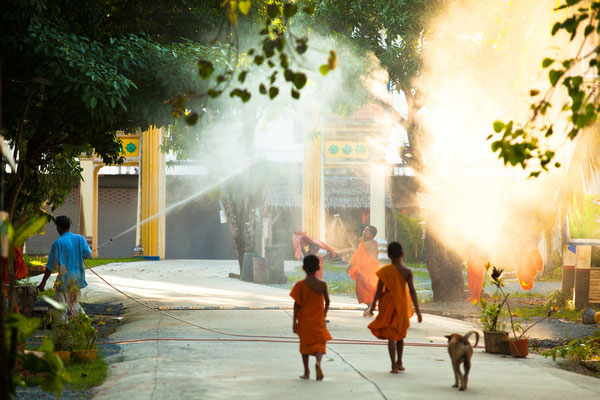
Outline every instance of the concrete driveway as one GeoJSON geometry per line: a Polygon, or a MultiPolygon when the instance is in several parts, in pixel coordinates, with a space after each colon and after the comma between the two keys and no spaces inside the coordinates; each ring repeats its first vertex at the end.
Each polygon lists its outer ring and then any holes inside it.
{"type": "MultiPolygon", "coordinates": [[[[405,372],[395,375],[389,373],[389,360],[386,346],[377,344],[330,344],[324,360],[325,381],[314,381],[314,359],[311,359],[311,381],[300,380],[302,365],[297,342],[290,343],[290,339],[263,339],[229,336],[201,329],[155,312],[125,298],[88,272],[85,296],[87,302],[106,301],[123,302],[127,308],[123,325],[109,339],[120,343],[122,352],[109,358],[109,377],[95,392],[96,399],[338,399],[382,399],[481,398],[531,399],[596,398],[600,395],[600,383],[598,379],[560,370],[551,360],[536,356],[520,359],[487,354],[480,349],[475,351],[468,390],[464,393],[451,388],[454,378],[446,348],[434,346],[446,343],[445,334],[470,331],[474,327],[461,321],[426,314],[421,325],[413,318],[409,331],[404,352],[405,372]]],[[[237,261],[172,261],[105,264],[95,270],[116,287],[153,308],[160,308],[170,315],[203,327],[231,334],[276,336],[293,339],[291,313],[292,302],[287,290],[243,282],[226,277],[231,272],[238,272],[237,261]]],[[[362,311],[343,308],[356,308],[355,299],[332,296],[332,306],[341,309],[330,311],[328,328],[334,338],[375,340],[366,327],[370,319],[362,318],[362,311]]]]}

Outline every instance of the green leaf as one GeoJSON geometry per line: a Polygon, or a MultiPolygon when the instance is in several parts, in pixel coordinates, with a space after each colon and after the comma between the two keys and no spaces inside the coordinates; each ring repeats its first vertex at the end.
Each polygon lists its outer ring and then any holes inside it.
{"type": "Polygon", "coordinates": [[[45,295],[40,295],[41,299],[57,310],[63,311],[66,309],[66,305],[62,303],[56,301],[49,297],[45,295]]]}
{"type": "Polygon", "coordinates": [[[552,86],[555,86],[560,78],[564,73],[564,71],[562,70],[550,70],[549,73],[549,80],[552,86]]]}
{"type": "Polygon", "coordinates": [[[305,74],[303,73],[295,73],[293,83],[296,88],[300,90],[301,89],[304,87],[307,81],[307,78],[305,74]]]}
{"type": "Polygon", "coordinates": [[[273,19],[277,18],[280,14],[280,10],[278,6],[272,3],[271,3],[267,5],[267,14],[269,17],[269,18],[273,19]]]}
{"type": "Polygon", "coordinates": [[[197,112],[190,112],[189,114],[185,115],[184,120],[185,118],[185,122],[189,125],[192,126],[196,124],[199,118],[199,116],[197,112]]]}
{"type": "Polygon", "coordinates": [[[35,235],[41,231],[49,221],[49,215],[45,215],[43,216],[33,217],[18,227],[14,231],[14,235],[12,239],[12,245],[16,247],[22,247],[28,238],[35,235]]]}
{"type": "Polygon", "coordinates": [[[553,26],[551,32],[552,35],[554,36],[562,26],[563,25],[559,22],[556,22],[553,26]]]}
{"type": "Polygon", "coordinates": [[[284,18],[288,19],[292,17],[297,13],[298,7],[296,4],[290,2],[286,2],[283,7],[283,14],[284,18]]]}
{"type": "Polygon", "coordinates": [[[89,103],[90,104],[90,108],[92,108],[92,109],[96,107],[97,103],[97,99],[95,97],[91,97],[89,103]]]}
{"type": "Polygon", "coordinates": [[[240,0],[238,4],[239,9],[242,14],[247,15],[250,10],[251,6],[251,1],[249,0],[240,0]]]}
{"type": "Polygon", "coordinates": [[[238,81],[242,83],[244,82],[247,76],[248,72],[249,71],[243,71],[239,73],[238,77],[238,81]]]}
{"type": "Polygon", "coordinates": [[[329,70],[329,66],[326,64],[324,64],[319,67],[319,72],[324,76],[328,74],[329,70]]]}
{"type": "Polygon", "coordinates": [[[291,82],[294,80],[295,75],[293,71],[289,69],[285,69],[284,72],[284,77],[286,81],[291,82]]]}
{"type": "Polygon", "coordinates": [[[279,89],[276,87],[273,86],[269,88],[269,95],[270,99],[271,99],[275,98],[278,94],[279,93],[279,89]]]}
{"type": "Polygon", "coordinates": [[[592,25],[587,25],[584,31],[584,34],[586,37],[590,35],[594,30],[594,26],[592,25]]]}
{"type": "Polygon", "coordinates": [[[267,90],[265,85],[261,83],[259,87],[259,92],[264,95],[268,94],[267,93],[267,90]]]}
{"type": "Polygon", "coordinates": [[[503,122],[499,121],[495,121],[493,124],[493,128],[496,133],[500,133],[503,129],[505,126],[505,124],[503,122]]]}
{"type": "Polygon", "coordinates": [[[210,61],[204,60],[200,60],[198,63],[198,68],[199,74],[201,78],[206,80],[207,79],[211,76],[214,71],[214,67],[212,63],[210,61]]]}
{"type": "Polygon", "coordinates": [[[309,15],[310,15],[314,14],[315,10],[316,9],[312,6],[307,6],[302,9],[303,12],[309,15]]]}
{"type": "Polygon", "coordinates": [[[542,68],[546,68],[553,64],[554,62],[554,60],[550,58],[545,58],[542,62],[542,68]]]}
{"type": "Polygon", "coordinates": [[[300,97],[300,92],[296,91],[293,87],[291,90],[291,96],[295,99],[299,99],[300,97]]]}

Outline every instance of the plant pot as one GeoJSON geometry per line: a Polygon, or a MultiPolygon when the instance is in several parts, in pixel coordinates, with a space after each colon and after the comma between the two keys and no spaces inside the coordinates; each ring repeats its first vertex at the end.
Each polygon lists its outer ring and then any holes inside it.
{"type": "Polygon", "coordinates": [[[99,350],[77,350],[79,351],[75,351],[75,356],[76,354],[77,359],[83,363],[87,363],[92,362],[96,360],[97,352],[99,350]]]}
{"type": "Polygon", "coordinates": [[[70,363],[71,351],[54,351],[54,355],[55,353],[62,361],[64,365],[68,365],[70,363]]]}
{"type": "Polygon", "coordinates": [[[525,339],[521,339],[509,340],[509,346],[511,353],[513,357],[522,358],[526,357],[528,354],[528,340],[526,337],[525,339]]]}
{"type": "Polygon", "coordinates": [[[508,344],[508,332],[504,331],[484,331],[484,335],[485,351],[489,353],[496,354],[501,354],[510,355],[511,353],[508,344]]]}

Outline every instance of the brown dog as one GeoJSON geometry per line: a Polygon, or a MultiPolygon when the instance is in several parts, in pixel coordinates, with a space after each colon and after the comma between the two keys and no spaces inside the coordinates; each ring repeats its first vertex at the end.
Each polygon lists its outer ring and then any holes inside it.
{"type": "Polygon", "coordinates": [[[473,349],[469,341],[469,337],[474,333],[476,336],[476,341],[475,346],[477,346],[479,339],[479,334],[475,331],[470,331],[463,336],[458,334],[447,335],[444,337],[448,338],[448,352],[449,352],[455,376],[455,383],[452,387],[459,387],[459,380],[460,382],[460,391],[465,390],[467,387],[469,373],[471,365],[471,358],[473,353],[473,349]],[[460,365],[462,362],[464,366],[464,373],[463,375],[460,369],[460,365]]]}

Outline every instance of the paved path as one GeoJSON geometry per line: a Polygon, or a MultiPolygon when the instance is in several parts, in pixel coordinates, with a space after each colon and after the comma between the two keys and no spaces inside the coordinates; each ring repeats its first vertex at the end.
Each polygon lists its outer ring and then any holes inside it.
{"type": "MultiPolygon", "coordinates": [[[[469,389],[463,393],[452,388],[453,374],[445,347],[406,346],[404,354],[405,373],[390,375],[386,345],[330,344],[324,362],[325,381],[317,383],[314,378],[307,382],[297,378],[302,371],[301,360],[296,343],[237,341],[216,341],[234,338],[202,330],[153,312],[120,296],[88,272],[87,301],[108,301],[123,302],[127,307],[124,323],[110,338],[115,341],[150,339],[154,340],[121,345],[122,352],[108,359],[110,366],[108,379],[95,393],[96,399],[338,399],[361,399],[501,398],[512,399],[599,398],[600,385],[597,379],[564,371],[558,368],[549,360],[537,356],[521,359],[486,354],[478,349],[474,355],[469,389]],[[215,341],[158,341],[157,338],[210,339],[215,341]]],[[[154,307],[174,306],[267,307],[292,305],[287,290],[242,282],[227,277],[229,272],[237,272],[237,263],[233,261],[162,261],[106,265],[95,269],[106,279],[120,289],[154,307]]],[[[291,310],[188,310],[167,312],[187,321],[227,333],[291,337],[291,310]]],[[[423,344],[444,344],[444,334],[469,331],[473,326],[461,321],[425,314],[423,323],[419,324],[413,319],[406,341],[423,344]]],[[[374,339],[369,333],[361,311],[330,311],[328,327],[334,338],[374,339]]],[[[356,306],[352,298],[333,296],[331,306],[356,306]]]]}

